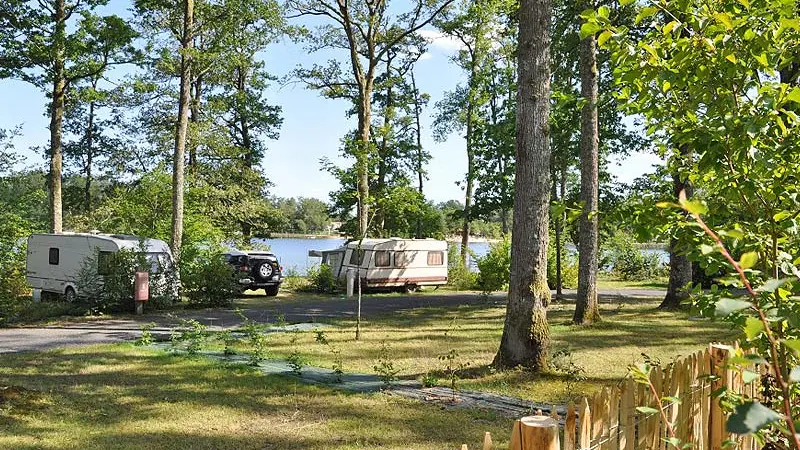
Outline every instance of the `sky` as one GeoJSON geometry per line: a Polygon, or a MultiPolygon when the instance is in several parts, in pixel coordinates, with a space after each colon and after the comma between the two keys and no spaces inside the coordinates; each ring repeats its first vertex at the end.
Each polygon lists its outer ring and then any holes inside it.
{"type": "MultiPolygon", "coordinates": [[[[272,183],[271,194],[281,197],[314,197],[326,201],[330,192],[338,189],[338,183],[331,175],[321,169],[320,159],[326,158],[343,163],[338,154],[342,137],[356,126],[355,119],[346,117],[349,104],[342,100],[327,99],[297,83],[274,83],[265,94],[269,101],[282,107],[283,122],[279,139],[267,142],[268,149],[262,167],[265,174],[272,183]]],[[[464,74],[449,61],[458,48],[457,43],[432,29],[424,29],[419,33],[430,40],[429,50],[416,65],[415,72],[419,89],[432,97],[423,114],[423,147],[433,156],[427,168],[428,176],[424,189],[427,198],[436,202],[463,198],[463,192],[456,184],[466,173],[465,141],[461,136],[451,135],[446,142],[434,142],[430,127],[434,112],[433,105],[458,84],[465,81],[464,74]]],[[[45,166],[45,161],[30,147],[45,147],[49,141],[48,120],[45,114],[46,95],[28,83],[12,80],[0,80],[0,128],[21,127],[21,134],[14,142],[17,151],[25,156],[25,166],[45,166]]],[[[322,64],[331,57],[342,57],[342,54],[309,53],[304,46],[287,40],[270,46],[262,55],[268,70],[281,79],[298,66],[309,67],[315,63],[322,64]]],[[[609,169],[620,182],[629,182],[638,176],[652,171],[652,166],[661,162],[658,157],[650,153],[636,153],[624,159],[613,159],[609,169]]],[[[113,0],[106,11],[129,17],[127,10],[129,3],[123,0],[113,0]]]]}

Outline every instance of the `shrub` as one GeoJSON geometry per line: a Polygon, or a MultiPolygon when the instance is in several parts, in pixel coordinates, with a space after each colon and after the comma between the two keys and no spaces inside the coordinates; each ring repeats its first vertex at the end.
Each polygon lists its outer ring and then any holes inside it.
{"type": "Polygon", "coordinates": [[[147,309],[159,309],[170,306],[175,298],[175,273],[171,270],[155,273],[144,251],[131,249],[124,249],[112,254],[104,263],[104,275],[98,275],[99,254],[95,253],[84,260],[78,273],[76,284],[81,301],[85,302],[89,307],[100,312],[131,311],[134,307],[134,299],[135,271],[146,271],[150,274],[149,281],[149,301],[144,304],[147,309]]]}
{"type": "Polygon", "coordinates": [[[239,291],[234,278],[234,268],[228,264],[219,249],[210,249],[201,252],[189,262],[185,260],[181,267],[181,280],[184,291],[191,306],[210,307],[229,306],[239,291]]]}
{"type": "Polygon", "coordinates": [[[477,283],[482,292],[489,293],[507,289],[510,274],[511,252],[511,243],[509,237],[505,236],[503,239],[490,245],[489,252],[484,256],[477,259],[477,264],[479,271],[477,283]]]}
{"type": "Polygon", "coordinates": [[[25,260],[26,256],[26,244],[19,240],[28,234],[28,223],[12,213],[0,212],[0,326],[6,323],[14,321],[30,302],[30,291],[27,285],[25,260]]]}
{"type": "Polygon", "coordinates": [[[328,264],[312,265],[307,272],[307,277],[309,281],[309,287],[312,291],[322,293],[334,293],[338,291],[340,287],[339,283],[335,276],[331,267],[328,264]]]}
{"type": "Polygon", "coordinates": [[[456,290],[472,290],[476,288],[478,278],[478,274],[469,270],[469,268],[461,264],[459,245],[448,245],[448,285],[452,287],[456,290]]]}
{"type": "Polygon", "coordinates": [[[604,243],[603,258],[601,262],[601,267],[610,268],[613,274],[624,281],[640,281],[664,276],[665,268],[658,255],[654,253],[646,253],[641,251],[633,237],[618,230],[604,243]]]}

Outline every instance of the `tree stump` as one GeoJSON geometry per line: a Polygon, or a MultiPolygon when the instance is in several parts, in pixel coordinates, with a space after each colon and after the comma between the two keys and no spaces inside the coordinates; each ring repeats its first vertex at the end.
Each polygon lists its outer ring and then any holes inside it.
{"type": "Polygon", "coordinates": [[[516,421],[514,425],[511,440],[510,450],[560,450],[559,431],[558,422],[551,417],[543,416],[527,416],[516,421]]]}

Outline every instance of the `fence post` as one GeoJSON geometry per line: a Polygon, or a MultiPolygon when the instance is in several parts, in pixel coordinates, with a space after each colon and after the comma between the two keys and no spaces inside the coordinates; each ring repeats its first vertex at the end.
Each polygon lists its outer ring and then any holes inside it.
{"type": "MultiPolygon", "coordinates": [[[[727,386],[728,379],[726,365],[728,350],[724,346],[717,344],[711,344],[709,352],[711,356],[711,373],[712,377],[711,386],[711,394],[727,386]]],[[[723,441],[726,439],[725,432],[725,417],[719,404],[719,400],[712,397],[709,415],[709,450],[721,450],[723,441]]]]}
{"type": "Polygon", "coordinates": [[[576,450],[576,412],[574,403],[570,400],[565,418],[564,437],[564,450],[576,450]]]}
{"type": "Polygon", "coordinates": [[[559,439],[559,429],[558,422],[551,417],[541,416],[528,416],[515,421],[513,429],[510,447],[511,450],[561,450],[559,439]]]}
{"type": "Polygon", "coordinates": [[[484,440],[483,445],[483,450],[492,450],[493,448],[493,444],[490,432],[485,432],[484,440]]]}
{"type": "Polygon", "coordinates": [[[591,446],[592,432],[591,427],[592,421],[591,417],[592,413],[589,407],[588,401],[586,397],[584,397],[579,407],[579,413],[578,444],[580,449],[589,449],[591,446]]]}

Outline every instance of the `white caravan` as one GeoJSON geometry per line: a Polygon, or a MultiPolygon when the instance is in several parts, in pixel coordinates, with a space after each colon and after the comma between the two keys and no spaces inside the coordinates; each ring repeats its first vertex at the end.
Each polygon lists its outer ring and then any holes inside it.
{"type": "Polygon", "coordinates": [[[67,301],[73,301],[79,293],[77,285],[80,269],[88,257],[97,256],[96,274],[102,276],[108,265],[110,255],[124,249],[138,250],[143,249],[151,266],[151,274],[172,270],[172,259],[169,247],[164,241],[153,239],[144,239],[129,235],[89,233],[72,233],[66,232],[59,234],[35,234],[28,237],[27,260],[27,282],[34,290],[34,297],[39,291],[43,297],[62,294],[67,301]]]}
{"type": "Polygon", "coordinates": [[[383,238],[385,239],[364,239],[360,246],[358,241],[352,241],[337,249],[322,251],[310,251],[309,256],[322,258],[322,263],[329,265],[337,279],[345,280],[348,270],[357,271],[359,280],[364,288],[401,287],[412,290],[420,286],[435,286],[447,284],[448,279],[447,242],[442,240],[424,239],[383,238]]]}

